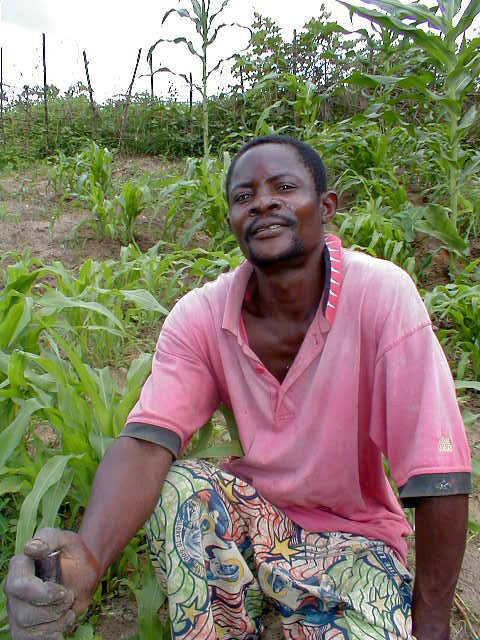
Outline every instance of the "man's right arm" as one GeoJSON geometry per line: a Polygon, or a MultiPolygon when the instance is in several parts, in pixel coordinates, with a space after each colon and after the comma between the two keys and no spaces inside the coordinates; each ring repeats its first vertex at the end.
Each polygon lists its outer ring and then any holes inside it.
{"type": "Polygon", "coordinates": [[[163,483],[172,462],[172,454],[161,446],[141,440],[127,437],[121,437],[114,441],[107,451],[97,471],[91,492],[88,505],[83,518],[79,534],[99,564],[102,575],[152,513],[158,501],[163,483]]]}
{"type": "Polygon", "coordinates": [[[163,483],[172,462],[172,454],[161,446],[129,437],[122,437],[114,441],[107,451],[97,470],[86,511],[78,534],[51,529],[41,530],[33,541],[27,543],[24,553],[12,559],[9,574],[5,585],[12,636],[14,640],[29,640],[35,638],[59,638],[61,631],[71,626],[74,617],[87,608],[98,583],[105,571],[152,513],[158,501],[163,483]],[[62,586],[42,582],[35,576],[34,559],[42,558],[55,549],[61,549],[61,564],[62,586]]]}

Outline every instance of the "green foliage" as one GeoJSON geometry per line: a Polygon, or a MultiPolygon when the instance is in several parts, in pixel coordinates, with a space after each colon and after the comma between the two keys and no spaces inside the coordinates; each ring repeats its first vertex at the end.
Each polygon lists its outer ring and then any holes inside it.
{"type": "Polygon", "coordinates": [[[171,636],[170,627],[170,622],[168,617],[162,622],[158,615],[158,611],[164,602],[166,597],[159,584],[155,576],[153,568],[149,560],[147,567],[144,571],[142,577],[142,584],[140,588],[136,588],[132,583],[130,586],[134,592],[137,603],[138,621],[139,632],[128,639],[130,640],[170,640],[171,636]]]}
{"type": "Polygon", "coordinates": [[[56,193],[65,197],[77,196],[89,198],[89,194],[97,188],[106,194],[112,190],[111,170],[113,155],[108,149],[99,147],[95,142],[91,142],[86,148],[72,157],[68,157],[60,150],[54,159],[49,174],[49,185],[56,193]]]}
{"type": "Polygon", "coordinates": [[[64,199],[76,199],[90,209],[94,216],[82,220],[74,227],[73,234],[76,234],[81,227],[88,226],[101,236],[117,239],[125,246],[134,241],[134,228],[135,220],[142,212],[151,199],[150,188],[145,184],[138,184],[131,182],[126,182],[122,185],[121,192],[111,199],[107,197],[113,190],[111,168],[113,155],[108,149],[99,147],[94,141],[88,147],[73,157],[67,157],[61,150],[54,160],[49,172],[49,185],[61,199],[57,215],[64,199]]]}
{"type": "Polygon", "coordinates": [[[164,222],[164,235],[166,239],[179,241],[183,245],[188,245],[197,233],[206,233],[209,238],[212,249],[228,245],[232,246],[232,242],[227,225],[227,215],[228,211],[224,193],[225,189],[225,179],[230,159],[229,155],[225,153],[222,162],[210,156],[199,159],[187,158],[184,176],[179,179],[172,179],[164,186],[159,195],[160,200],[168,207],[164,222]]]}
{"type": "MultiPolygon", "coordinates": [[[[114,338],[117,351],[131,350],[148,327],[158,323],[178,297],[190,287],[237,265],[240,260],[239,252],[209,252],[198,249],[184,251],[161,244],[144,254],[133,246],[123,248],[119,261],[84,262],[77,276],[66,270],[60,262],[45,266],[27,257],[7,267],[0,295],[0,494],[9,496],[0,509],[0,527],[3,537],[0,571],[4,571],[8,557],[12,554],[15,535],[17,552],[38,526],[74,527],[86,503],[95,471],[109,444],[120,432],[150,368],[153,336],[147,347],[150,352],[127,358],[131,365],[120,374],[108,366],[96,367],[90,362],[104,358],[98,351],[108,335],[114,338]]],[[[217,420],[200,432],[197,450],[210,458],[241,453],[232,417],[226,412],[227,432],[217,420]],[[216,438],[216,449],[208,446],[210,437],[216,438]]],[[[104,577],[107,592],[111,591],[130,568],[136,566],[141,539],[136,537],[104,577]]],[[[151,620],[145,609],[140,638],[149,638],[158,630],[151,620]]],[[[153,588],[151,580],[138,592],[139,602],[143,602],[153,588]]],[[[91,628],[87,625],[76,633],[91,634],[91,628]]],[[[107,354],[115,344],[107,342],[107,354]]],[[[0,625],[6,619],[0,611],[0,625]]]]}
{"type": "MultiPolygon", "coordinates": [[[[210,0],[191,0],[191,10],[183,8],[179,9],[171,8],[163,15],[162,25],[170,15],[176,14],[181,18],[186,19],[194,26],[199,38],[200,47],[196,48],[192,41],[180,36],[170,39],[160,38],[149,49],[148,57],[151,62],[154,48],[162,42],[167,42],[185,45],[192,56],[200,61],[202,68],[202,80],[201,85],[194,85],[201,94],[202,100],[203,155],[206,160],[209,153],[209,120],[207,87],[210,76],[220,68],[225,59],[221,59],[212,67],[208,68],[208,53],[220,33],[225,27],[243,27],[237,23],[225,23],[217,24],[217,20],[231,0],[223,0],[215,9],[211,4],[210,0]]],[[[162,67],[155,72],[163,72],[176,73],[166,67],[162,67]]],[[[191,82],[185,74],[175,74],[183,78],[187,82],[191,82]]]]}
{"type": "Polygon", "coordinates": [[[405,230],[401,226],[402,217],[393,213],[391,209],[382,205],[381,199],[367,201],[364,205],[354,207],[347,212],[341,212],[337,213],[337,219],[340,224],[339,234],[347,245],[354,249],[360,249],[374,256],[389,260],[404,268],[416,280],[415,261],[411,244],[406,236],[405,230]]]}
{"type": "Polygon", "coordinates": [[[425,303],[439,326],[438,336],[447,353],[451,354],[455,363],[456,378],[463,380],[469,376],[479,383],[480,380],[480,258],[473,262],[450,283],[445,285],[438,285],[425,294],[425,303]]]}
{"type": "Polygon", "coordinates": [[[392,33],[400,34],[420,48],[431,65],[443,75],[442,86],[432,90],[432,74],[397,77],[390,75],[371,75],[356,77],[357,81],[363,80],[387,86],[394,86],[429,99],[441,108],[444,115],[449,152],[446,158],[448,166],[448,188],[452,223],[456,226],[459,213],[459,177],[465,165],[465,155],[462,151],[461,142],[475,121],[477,110],[474,104],[465,112],[464,105],[467,96],[480,72],[479,37],[467,42],[464,34],[480,11],[478,0],[472,0],[461,10],[461,3],[451,0],[430,8],[415,2],[401,2],[397,0],[372,0],[371,4],[378,6],[382,11],[357,6],[342,1],[351,11],[367,19],[392,33]],[[430,30],[421,27],[426,24],[430,30]]]}

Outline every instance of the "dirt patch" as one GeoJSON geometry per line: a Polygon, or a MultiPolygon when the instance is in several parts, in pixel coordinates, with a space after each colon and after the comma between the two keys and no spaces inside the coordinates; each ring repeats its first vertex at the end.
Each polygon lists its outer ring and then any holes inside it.
{"type": "Polygon", "coordinates": [[[97,634],[101,635],[102,640],[123,640],[129,638],[137,632],[137,623],[136,614],[137,608],[135,599],[130,595],[112,599],[107,606],[104,607],[95,626],[95,630],[97,634]]]}

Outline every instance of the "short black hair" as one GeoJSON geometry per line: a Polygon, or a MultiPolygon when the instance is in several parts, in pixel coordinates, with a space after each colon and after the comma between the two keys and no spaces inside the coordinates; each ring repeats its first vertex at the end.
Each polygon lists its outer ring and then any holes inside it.
{"type": "Polygon", "coordinates": [[[293,137],[285,135],[266,135],[254,138],[245,143],[237,152],[233,158],[227,173],[225,186],[227,202],[228,202],[231,180],[234,169],[239,159],[250,149],[261,144],[282,144],[291,146],[296,150],[300,160],[307,168],[310,172],[314,181],[316,191],[319,196],[327,190],[327,183],[325,166],[318,152],[309,145],[293,137]]]}

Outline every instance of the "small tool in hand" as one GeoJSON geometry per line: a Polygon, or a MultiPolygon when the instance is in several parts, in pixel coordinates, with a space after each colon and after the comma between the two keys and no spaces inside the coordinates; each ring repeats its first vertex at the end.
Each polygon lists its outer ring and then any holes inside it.
{"type": "Polygon", "coordinates": [[[55,582],[61,584],[60,549],[52,552],[45,558],[35,560],[35,575],[45,582],[55,582]]]}

